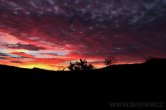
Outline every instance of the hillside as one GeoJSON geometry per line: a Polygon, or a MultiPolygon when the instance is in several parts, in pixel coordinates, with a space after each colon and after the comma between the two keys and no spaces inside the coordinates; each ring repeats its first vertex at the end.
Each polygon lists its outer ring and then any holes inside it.
{"type": "Polygon", "coordinates": [[[113,65],[113,66],[101,69],[89,71],[78,71],[74,72],[66,71],[48,71],[35,68],[36,69],[24,69],[13,67],[1,65],[0,68],[0,84],[1,82],[0,96],[11,96],[15,98],[7,98],[8,101],[3,103],[8,103],[12,104],[17,107],[21,105],[25,108],[26,107],[32,109],[34,105],[36,107],[33,109],[40,108],[55,108],[59,107],[63,108],[67,107],[68,108],[83,109],[92,108],[90,109],[100,108],[104,110],[108,110],[111,109],[109,105],[110,101],[114,102],[123,101],[130,101],[134,102],[138,101],[151,102],[165,102],[165,92],[164,88],[165,82],[165,78],[164,74],[166,73],[165,65],[166,67],[166,59],[152,59],[142,64],[122,65],[113,65]]]}
{"type": "Polygon", "coordinates": [[[0,80],[108,80],[116,77],[118,78],[122,77],[123,79],[128,78],[140,77],[144,78],[147,77],[152,78],[150,77],[155,77],[155,78],[164,74],[165,71],[166,59],[153,59],[141,64],[137,64],[119,65],[113,65],[109,67],[101,68],[103,69],[98,69],[90,71],[73,71],[75,72],[69,71],[52,71],[44,70],[36,68],[32,69],[27,69],[9,66],[1,65],[0,68],[0,80]]]}

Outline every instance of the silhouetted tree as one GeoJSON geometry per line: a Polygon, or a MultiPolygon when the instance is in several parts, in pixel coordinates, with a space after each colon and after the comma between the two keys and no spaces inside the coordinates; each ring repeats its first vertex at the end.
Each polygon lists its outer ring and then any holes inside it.
{"type": "Polygon", "coordinates": [[[105,59],[104,63],[106,67],[110,66],[114,63],[116,63],[116,61],[117,61],[115,57],[111,56],[110,56],[106,58],[105,59]]]}
{"type": "Polygon", "coordinates": [[[68,67],[68,68],[70,71],[74,71],[75,69],[75,63],[74,65],[71,61],[68,67]]]}
{"type": "Polygon", "coordinates": [[[91,70],[95,68],[92,64],[89,64],[88,66],[88,70],[91,70]]]}
{"type": "Polygon", "coordinates": [[[80,60],[74,63],[70,62],[69,66],[68,67],[69,70],[72,71],[86,70],[90,70],[94,69],[94,66],[91,64],[87,64],[89,63],[85,60],[80,59],[80,60]]]}

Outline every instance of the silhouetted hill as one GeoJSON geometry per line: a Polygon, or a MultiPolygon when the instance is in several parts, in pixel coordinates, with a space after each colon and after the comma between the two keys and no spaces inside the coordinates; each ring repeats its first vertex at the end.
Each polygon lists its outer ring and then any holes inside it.
{"type": "Polygon", "coordinates": [[[10,66],[0,65],[0,80],[104,80],[114,79],[114,77],[120,78],[121,77],[124,79],[129,76],[136,77],[136,76],[139,77],[139,76],[143,78],[145,77],[149,77],[149,78],[153,76],[156,78],[158,76],[163,75],[163,74],[165,71],[166,59],[151,59],[144,63],[140,64],[113,65],[109,67],[106,67],[102,69],[98,69],[89,71],[52,71],[44,70],[37,68],[31,69],[27,69],[15,67],[10,66]]]}
{"type": "Polygon", "coordinates": [[[8,66],[0,65],[0,81],[1,87],[0,92],[0,96],[5,96],[3,95],[10,96],[17,96],[13,100],[10,99],[11,103],[17,101],[15,105],[24,105],[22,106],[32,109],[34,105],[37,108],[44,108],[42,107],[51,108],[56,108],[58,107],[65,108],[86,109],[90,108],[92,109],[99,108],[103,110],[112,110],[109,105],[110,102],[127,101],[138,102],[136,101],[153,102],[165,102],[165,83],[166,63],[166,59],[151,59],[144,63],[140,64],[117,65],[113,65],[109,67],[106,67],[102,69],[98,69],[90,71],[77,71],[73,72],[69,71],[49,71],[36,68],[32,69],[26,69],[8,66]],[[18,101],[14,100],[17,97],[18,101]]]}

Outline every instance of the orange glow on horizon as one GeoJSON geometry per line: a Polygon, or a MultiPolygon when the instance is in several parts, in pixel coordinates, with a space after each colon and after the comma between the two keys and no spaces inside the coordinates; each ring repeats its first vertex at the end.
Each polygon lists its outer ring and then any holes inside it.
{"type": "Polygon", "coordinates": [[[36,68],[44,69],[47,70],[51,70],[55,71],[59,68],[48,65],[44,64],[26,64],[23,66],[21,66],[19,67],[31,69],[36,68]]]}
{"type": "MultiPolygon", "coordinates": [[[[0,64],[3,64],[13,66],[24,68],[32,69],[34,68],[38,68],[46,70],[51,70],[55,71],[62,70],[65,68],[65,71],[68,71],[67,66],[69,65],[69,61],[65,61],[67,62],[65,63],[62,62],[62,63],[55,61],[57,60],[49,59],[35,59],[34,61],[19,63],[12,63],[9,61],[1,61],[0,64]]],[[[144,62],[144,60],[139,60],[141,61],[118,61],[112,65],[130,64],[138,64],[144,62]]],[[[90,62],[90,59],[87,60],[90,64],[94,65],[95,69],[99,69],[105,67],[104,62],[103,64],[104,60],[100,60],[100,62],[96,63],[90,62]]],[[[12,58],[5,57],[9,60],[12,60],[12,58]]],[[[73,60],[72,62],[74,62],[73,60]]]]}

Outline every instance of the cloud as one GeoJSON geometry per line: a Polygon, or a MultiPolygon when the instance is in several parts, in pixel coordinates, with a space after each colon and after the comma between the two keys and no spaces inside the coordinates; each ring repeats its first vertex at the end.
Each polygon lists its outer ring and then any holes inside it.
{"type": "Polygon", "coordinates": [[[10,61],[13,63],[19,63],[19,64],[24,62],[16,61],[10,61]]]}
{"type": "Polygon", "coordinates": [[[9,55],[5,53],[1,53],[0,51],[0,57],[8,56],[9,55]]]}
{"type": "Polygon", "coordinates": [[[18,43],[16,44],[6,44],[2,46],[4,46],[11,49],[23,49],[27,50],[34,51],[44,50],[46,48],[42,47],[35,46],[31,44],[24,44],[18,43]]]}
{"type": "Polygon", "coordinates": [[[15,61],[15,58],[19,58],[23,62],[22,65],[30,63],[40,63],[50,65],[67,65],[67,62],[81,58],[85,58],[90,61],[95,61],[94,64],[97,64],[106,57],[112,55],[116,57],[121,61],[125,62],[126,61],[140,60],[152,55],[158,57],[166,57],[166,34],[165,36],[166,28],[166,23],[165,2],[162,0],[152,0],[150,3],[145,0],[134,1],[128,0],[121,0],[117,2],[116,0],[74,0],[70,1],[54,0],[49,1],[41,0],[16,1],[8,0],[0,0],[0,8],[4,9],[0,11],[0,47],[8,51],[5,53],[0,53],[0,56],[7,57],[11,61],[15,61]]]}
{"type": "Polygon", "coordinates": [[[5,58],[1,56],[0,55],[0,60],[6,60],[6,58],[5,58]]]}
{"type": "Polygon", "coordinates": [[[27,58],[33,59],[35,56],[28,54],[24,52],[12,52],[10,53],[16,55],[20,56],[20,59],[29,59],[27,58]]]}

